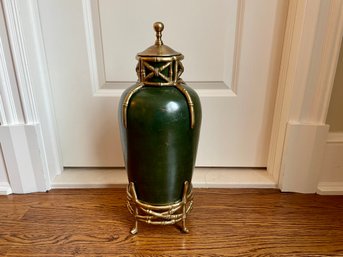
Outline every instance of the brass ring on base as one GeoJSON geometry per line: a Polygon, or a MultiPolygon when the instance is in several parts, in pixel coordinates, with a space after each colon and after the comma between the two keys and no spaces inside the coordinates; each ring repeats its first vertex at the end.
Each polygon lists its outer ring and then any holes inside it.
{"type": "Polygon", "coordinates": [[[186,226],[186,220],[187,214],[191,211],[193,204],[193,198],[192,187],[189,191],[189,182],[185,180],[183,191],[182,200],[176,202],[171,204],[165,205],[153,205],[144,203],[137,198],[135,187],[133,182],[130,182],[127,188],[127,198],[128,200],[127,205],[129,212],[133,215],[135,219],[135,223],[134,227],[131,231],[131,234],[136,234],[138,231],[138,221],[144,222],[149,224],[158,225],[168,225],[175,224],[182,221],[182,232],[186,233],[190,232],[189,231],[186,226]]]}

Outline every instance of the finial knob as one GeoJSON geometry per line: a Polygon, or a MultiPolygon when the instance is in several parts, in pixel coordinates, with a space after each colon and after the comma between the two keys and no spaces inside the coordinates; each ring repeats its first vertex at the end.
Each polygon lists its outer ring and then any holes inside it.
{"type": "Polygon", "coordinates": [[[155,45],[163,45],[163,42],[161,38],[162,38],[162,32],[164,28],[164,24],[161,22],[155,22],[153,26],[156,33],[156,38],[155,45]]]}

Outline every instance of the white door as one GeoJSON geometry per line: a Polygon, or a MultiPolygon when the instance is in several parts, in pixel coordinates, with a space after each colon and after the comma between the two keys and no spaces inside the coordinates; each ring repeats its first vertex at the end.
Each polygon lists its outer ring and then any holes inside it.
{"type": "Polygon", "coordinates": [[[42,31],[50,75],[60,143],[65,167],[122,167],[123,163],[118,127],[117,116],[118,99],[122,91],[136,80],[135,65],[135,55],[154,43],[153,21],[162,21],[165,25],[163,36],[164,43],[184,54],[185,59],[183,63],[185,68],[183,79],[196,89],[202,99],[203,119],[197,162],[197,166],[254,167],[266,167],[275,97],[287,10],[287,1],[269,0],[258,1],[254,0],[176,0],[172,1],[152,0],[141,1],[107,0],[38,0],[42,31]]]}

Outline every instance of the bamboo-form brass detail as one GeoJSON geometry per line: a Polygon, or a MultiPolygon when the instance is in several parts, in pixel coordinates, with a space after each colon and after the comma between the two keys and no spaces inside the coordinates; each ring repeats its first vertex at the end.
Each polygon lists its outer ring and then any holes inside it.
{"type": "Polygon", "coordinates": [[[137,56],[138,62],[136,70],[140,81],[146,85],[153,86],[174,86],[177,84],[180,77],[183,72],[183,66],[181,62],[183,55],[177,55],[179,56],[163,57],[147,57],[137,56]],[[160,67],[155,67],[149,63],[155,63],[160,62],[166,63],[160,67]],[[154,77],[158,77],[165,81],[159,81],[159,82],[149,80],[154,77]],[[164,70],[169,67],[169,71],[168,76],[165,75],[161,72],[164,70]],[[148,74],[147,75],[146,70],[148,70],[148,74]]]}
{"type": "Polygon", "coordinates": [[[168,225],[175,224],[182,221],[182,232],[186,233],[190,232],[189,231],[186,226],[186,220],[187,214],[191,211],[193,204],[193,196],[192,189],[188,190],[190,186],[188,181],[184,181],[184,185],[182,199],[181,201],[172,204],[166,205],[153,205],[141,202],[137,197],[134,184],[132,181],[127,188],[127,196],[128,200],[127,205],[129,212],[134,216],[135,220],[135,224],[132,230],[131,229],[131,234],[136,234],[138,231],[138,221],[144,222],[149,224],[158,225],[168,225]]]}
{"type": "Polygon", "coordinates": [[[143,83],[139,83],[139,84],[127,93],[127,94],[123,102],[122,111],[123,123],[125,128],[127,128],[127,109],[129,105],[130,100],[133,94],[138,91],[138,90],[144,86],[144,84],[143,83]]]}
{"type": "Polygon", "coordinates": [[[176,88],[184,95],[187,101],[188,106],[190,114],[190,118],[191,128],[194,128],[195,123],[195,119],[194,106],[193,102],[189,93],[188,92],[182,85],[184,83],[181,79],[180,82],[181,83],[176,84],[176,88]]]}

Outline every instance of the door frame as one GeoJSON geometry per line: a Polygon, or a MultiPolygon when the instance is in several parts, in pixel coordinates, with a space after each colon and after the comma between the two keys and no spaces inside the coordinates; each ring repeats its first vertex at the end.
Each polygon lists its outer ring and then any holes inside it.
{"type": "Polygon", "coordinates": [[[343,32],[343,2],[339,0],[311,0],[303,1],[291,0],[289,8],[279,80],[268,161],[268,172],[278,183],[278,187],[283,191],[310,193],[316,192],[321,171],[327,136],[329,127],[326,123],[326,118],[329,106],[343,32]]]}
{"type": "MultiPolygon", "coordinates": [[[[272,130],[267,169],[268,175],[278,188],[284,191],[305,192],[316,192],[325,144],[329,128],[325,123],[339,52],[343,29],[343,2],[339,0],[290,0],[287,21],[272,130]]],[[[1,79],[9,75],[10,71],[2,67],[6,64],[14,68],[17,79],[10,85],[1,83],[0,89],[9,91],[11,96],[18,96],[21,106],[9,105],[4,99],[0,105],[0,115],[10,121],[6,109],[14,108],[14,113],[23,113],[25,119],[0,125],[0,136],[3,161],[6,163],[9,192],[23,193],[49,190],[55,177],[63,171],[62,161],[51,94],[51,87],[39,17],[37,0],[22,1],[18,0],[2,0],[3,13],[9,40],[9,45],[12,56],[6,55],[6,49],[0,46],[1,79]],[[21,151],[23,142],[25,143],[25,151],[21,151]],[[22,140],[18,140],[19,135],[22,140]]]]}

